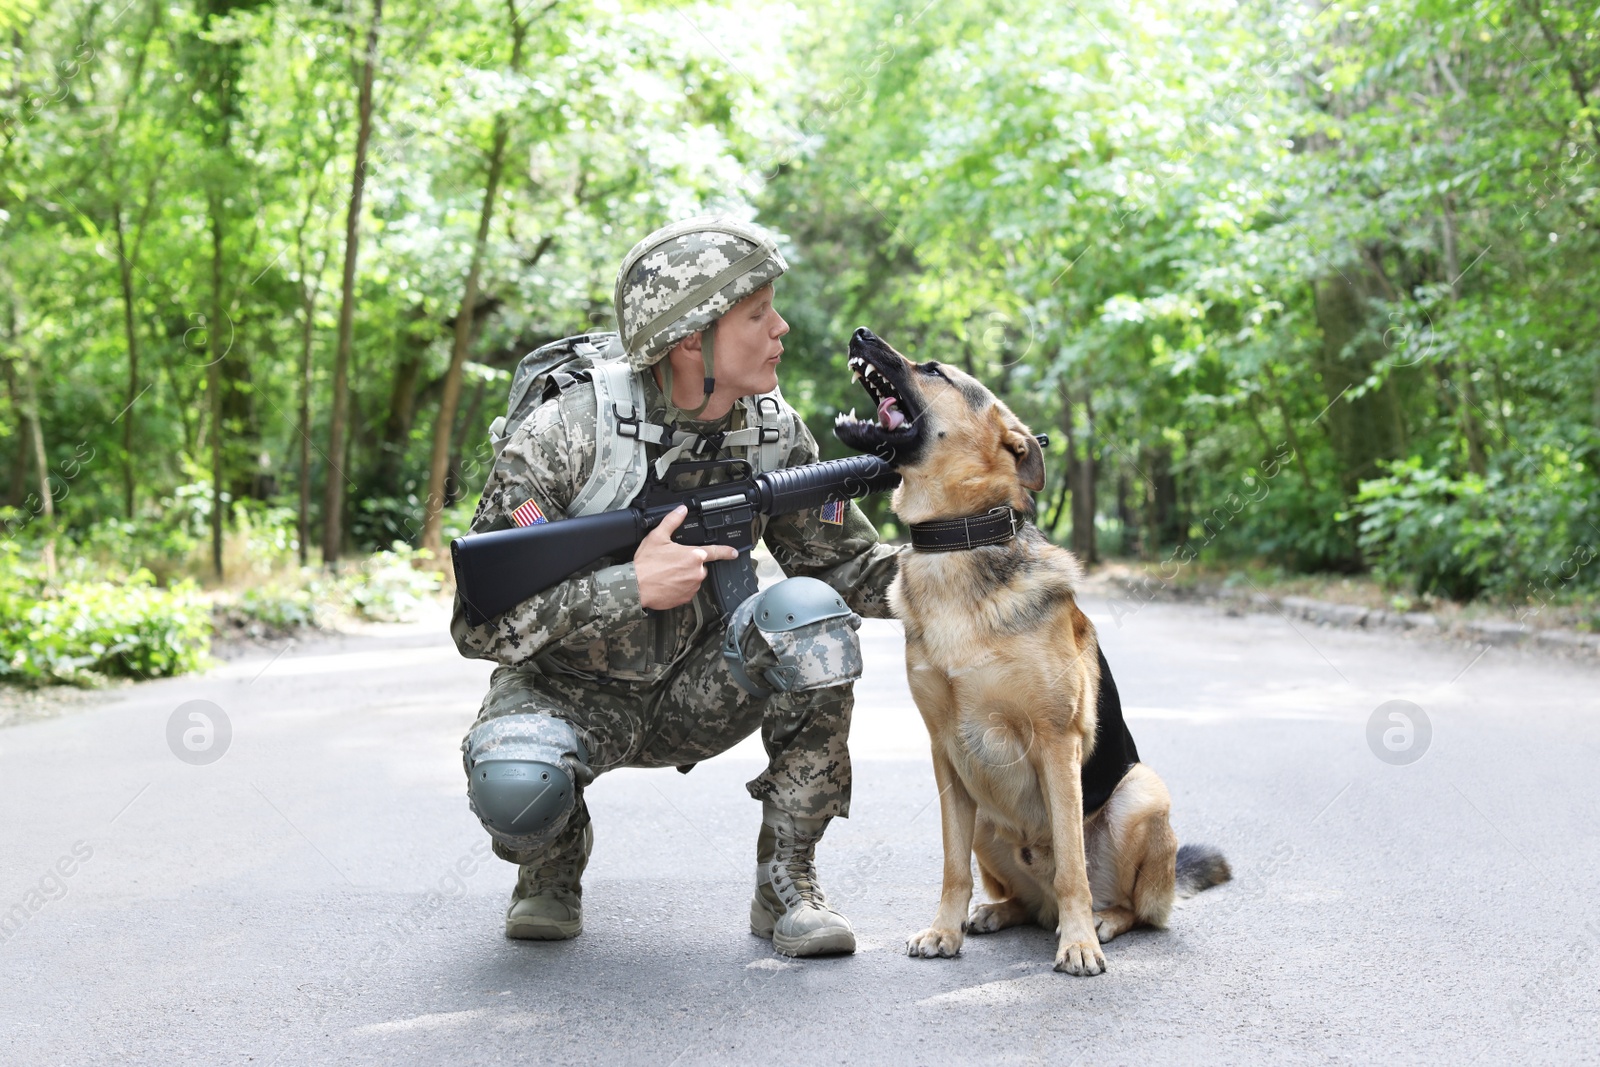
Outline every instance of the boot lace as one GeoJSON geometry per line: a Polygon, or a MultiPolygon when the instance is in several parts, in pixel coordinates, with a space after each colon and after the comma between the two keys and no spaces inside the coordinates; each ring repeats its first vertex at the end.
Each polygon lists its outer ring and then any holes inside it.
{"type": "Polygon", "coordinates": [[[556,851],[546,857],[544,861],[530,870],[525,867],[521,873],[523,897],[530,898],[551,893],[571,898],[576,896],[575,887],[579,878],[577,869],[581,851],[581,844],[577,849],[570,847],[556,851]]]}
{"type": "Polygon", "coordinates": [[[779,829],[776,833],[775,855],[772,863],[773,887],[791,908],[803,902],[822,909],[827,907],[826,897],[818,882],[813,850],[822,837],[779,829]]]}
{"type": "Polygon", "coordinates": [[[529,874],[524,875],[523,883],[525,896],[530,898],[551,892],[572,895],[573,867],[570,863],[549,863],[536,868],[529,874]]]}

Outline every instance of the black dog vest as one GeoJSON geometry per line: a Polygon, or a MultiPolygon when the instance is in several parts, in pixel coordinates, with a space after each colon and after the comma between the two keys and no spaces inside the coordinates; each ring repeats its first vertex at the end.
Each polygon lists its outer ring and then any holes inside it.
{"type": "Polygon", "coordinates": [[[1080,770],[1085,817],[1103,806],[1129,769],[1139,758],[1134,741],[1124,721],[1119,695],[1103,652],[1099,651],[1100,682],[1097,706],[1097,720],[1094,750],[1080,770]]]}

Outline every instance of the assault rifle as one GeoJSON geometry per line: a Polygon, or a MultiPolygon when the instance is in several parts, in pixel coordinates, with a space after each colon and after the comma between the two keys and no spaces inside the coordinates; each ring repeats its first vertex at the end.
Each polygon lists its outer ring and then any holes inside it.
{"type": "Polygon", "coordinates": [[[736,459],[673,464],[664,480],[652,477],[634,504],[619,510],[503,530],[470,534],[451,541],[451,556],[468,623],[478,626],[606,556],[629,560],[642,539],[679,505],[687,505],[688,513],[672,540],[685,545],[728,545],[740,550],[738,559],[713,561],[708,565],[719,608],[728,614],[758,589],[751,559],[756,517],[789,514],[895,487],[901,477],[877,456],[862,455],[752,475],[749,465],[736,459]],[[697,484],[715,469],[732,477],[713,484],[697,484]]]}

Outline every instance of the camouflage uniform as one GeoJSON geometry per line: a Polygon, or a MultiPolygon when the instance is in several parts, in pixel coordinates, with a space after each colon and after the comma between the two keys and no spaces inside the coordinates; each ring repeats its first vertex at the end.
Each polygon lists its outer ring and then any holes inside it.
{"type": "MultiPolygon", "coordinates": [[[[749,793],[799,817],[847,816],[851,777],[847,741],[853,698],[852,684],[755,698],[735,683],[720,652],[726,621],[718,614],[707,582],[688,605],[648,613],[641,605],[633,563],[605,559],[481,626],[469,627],[458,595],[451,630],[462,655],[498,661],[477,722],[523,711],[545,712],[573,724],[587,749],[589,767],[596,773],[618,767],[683,767],[725,751],[761,727],[770,765],[748,785],[749,793]]],[[[476,532],[510,528],[512,511],[532,497],[546,516],[558,521],[594,466],[597,442],[593,396],[573,387],[536,410],[510,437],[487,483],[471,527],[476,532]]],[[[849,607],[864,617],[888,617],[887,590],[893,576],[895,549],[879,543],[875,529],[852,502],[841,526],[823,521],[818,511],[759,519],[758,531],[785,575],[818,577],[841,593],[849,607]]],[[[818,444],[793,410],[783,404],[781,416],[795,422],[794,445],[782,466],[817,462],[818,444]]],[[[651,373],[641,374],[651,422],[666,422],[668,406],[651,373]]],[[[736,430],[744,421],[738,405],[720,421],[679,423],[680,428],[708,432],[736,430]]],[[[581,810],[562,835],[564,840],[581,831],[588,819],[581,810]]],[[[515,863],[534,859],[496,844],[496,853],[515,863]]]]}

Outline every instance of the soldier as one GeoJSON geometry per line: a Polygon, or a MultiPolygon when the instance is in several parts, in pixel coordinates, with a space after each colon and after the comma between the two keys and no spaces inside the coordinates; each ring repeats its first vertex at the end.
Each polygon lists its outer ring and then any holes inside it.
{"type": "MultiPolygon", "coordinates": [[[[787,577],[720,618],[706,564],[738,555],[729,546],[688,547],[669,539],[684,517],[681,508],[644,539],[631,562],[602,561],[480,626],[468,626],[458,595],[451,631],[463,655],[497,661],[478,719],[462,744],[470,799],[499,856],[520,866],[504,929],[512,939],[566,939],[581,933],[581,877],[591,851],[592,830],[582,792],[599,773],[616,767],[688,767],[730,748],[759,728],[770,763],[746,788],[763,805],[750,927],[787,956],[854,952],[850,922],[830,906],[818,882],[813,852],[831,818],[848,816],[851,781],[847,739],[861,657],[856,632],[861,616],[885,617],[895,554],[853,503],[763,520],[758,532],[787,577]]],[[[774,306],[774,282],[788,267],[771,239],[748,223],[700,217],[657,230],[624,257],[615,292],[622,355],[645,416],[621,403],[596,405],[596,385],[579,377],[512,430],[483,491],[471,528],[477,532],[579,513],[601,470],[616,466],[609,445],[627,437],[659,472],[672,462],[741,452],[758,469],[812,463],[820,458],[816,441],[776,388],[787,325],[774,306]]]]}

